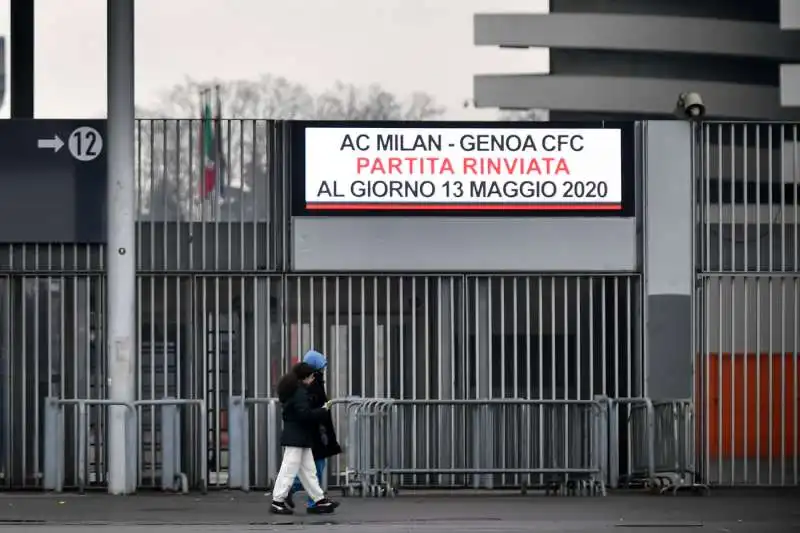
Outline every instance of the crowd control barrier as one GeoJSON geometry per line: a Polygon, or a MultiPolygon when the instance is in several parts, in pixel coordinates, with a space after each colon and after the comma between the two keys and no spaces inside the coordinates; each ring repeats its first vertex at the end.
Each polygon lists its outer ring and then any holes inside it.
{"type": "Polygon", "coordinates": [[[606,405],[601,401],[579,400],[476,399],[472,400],[396,400],[392,402],[392,438],[388,439],[390,464],[386,477],[403,486],[408,478],[424,476],[430,484],[440,486],[469,486],[480,488],[520,487],[524,493],[531,487],[558,494],[605,494],[607,429],[606,405]],[[418,442],[416,451],[402,444],[414,434],[420,435],[425,427],[427,440],[434,436],[436,442],[450,448],[450,453],[444,454],[429,441],[418,442]],[[417,452],[421,446],[425,449],[424,460],[417,452]]]}
{"type": "MultiPolygon", "coordinates": [[[[98,443],[89,441],[90,435],[98,435],[95,431],[90,431],[88,417],[89,408],[94,407],[104,410],[111,406],[123,407],[128,414],[126,432],[130,450],[139,450],[142,437],[138,420],[141,408],[150,407],[160,409],[160,433],[158,440],[160,447],[159,460],[157,465],[154,450],[151,458],[153,470],[159,473],[161,490],[189,492],[188,476],[181,470],[183,448],[181,444],[181,408],[195,408],[200,435],[207,436],[207,425],[205,403],[202,399],[180,399],[170,398],[124,402],[105,399],[62,399],[48,396],[45,400],[44,421],[45,429],[43,483],[44,490],[63,492],[66,466],[65,409],[70,406],[76,410],[76,443],[73,464],[68,465],[75,470],[77,489],[82,492],[87,488],[89,477],[88,467],[90,463],[96,466],[106,462],[98,460],[98,443]]],[[[126,458],[127,478],[129,484],[128,491],[136,491],[141,472],[139,467],[141,459],[138,452],[126,458]]],[[[200,446],[192,452],[199,453],[199,471],[197,487],[203,492],[207,492],[206,459],[206,446],[200,446]]],[[[202,442],[202,439],[189,437],[189,444],[202,442]]],[[[93,472],[94,476],[106,478],[106,472],[93,472]]],[[[157,438],[151,434],[150,439],[157,438]]]]}
{"type": "MultiPolygon", "coordinates": [[[[500,487],[539,488],[559,494],[606,494],[608,433],[607,402],[600,400],[533,400],[511,399],[481,400],[407,400],[380,398],[345,398],[334,400],[331,409],[344,445],[343,464],[338,470],[339,485],[345,495],[392,496],[412,478],[410,485],[419,486],[422,478],[432,486],[490,488],[500,487]]],[[[250,490],[251,466],[257,458],[250,451],[251,443],[261,436],[251,433],[252,409],[258,405],[267,409],[259,418],[266,429],[267,463],[267,483],[272,485],[280,465],[280,448],[278,440],[280,425],[279,407],[275,398],[252,398],[232,397],[229,403],[230,470],[228,487],[250,490]]]]}
{"type": "Polygon", "coordinates": [[[608,405],[610,434],[623,436],[623,441],[619,440],[609,448],[610,487],[644,488],[656,493],[677,493],[680,489],[706,493],[710,487],[697,481],[694,464],[695,452],[694,436],[695,430],[692,400],[655,400],[643,397],[639,398],[606,399],[608,405]],[[623,449],[627,452],[625,457],[621,457],[623,449]]]}

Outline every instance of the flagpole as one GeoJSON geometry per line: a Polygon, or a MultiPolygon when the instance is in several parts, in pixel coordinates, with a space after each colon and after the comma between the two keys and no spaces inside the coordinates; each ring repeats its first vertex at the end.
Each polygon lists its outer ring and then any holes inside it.
{"type": "Polygon", "coordinates": [[[203,240],[203,244],[205,244],[205,224],[207,216],[206,188],[205,183],[206,160],[205,120],[205,111],[208,89],[202,86],[199,93],[200,101],[199,100],[200,110],[199,131],[198,135],[200,151],[199,155],[200,161],[200,166],[198,183],[198,187],[201,203],[201,224],[203,240]]]}
{"type": "Polygon", "coordinates": [[[225,160],[225,152],[222,139],[223,125],[222,114],[221,91],[221,84],[215,85],[216,99],[216,107],[215,120],[216,124],[215,133],[215,142],[216,150],[215,167],[218,184],[218,189],[220,197],[224,197],[226,184],[226,175],[224,166],[225,160]]]}

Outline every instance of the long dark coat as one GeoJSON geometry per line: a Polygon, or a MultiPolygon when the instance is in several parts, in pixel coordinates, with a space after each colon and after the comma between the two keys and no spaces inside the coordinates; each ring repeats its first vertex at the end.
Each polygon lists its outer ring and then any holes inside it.
{"type": "MultiPolygon", "coordinates": [[[[341,447],[337,440],[332,417],[329,411],[325,411],[325,415],[321,417],[317,432],[315,433],[311,447],[315,460],[325,459],[340,454],[342,451],[341,447]]],[[[315,380],[307,387],[309,398],[309,404],[312,409],[317,408],[321,408],[328,400],[325,388],[324,375],[320,372],[315,373],[315,380]]]]}

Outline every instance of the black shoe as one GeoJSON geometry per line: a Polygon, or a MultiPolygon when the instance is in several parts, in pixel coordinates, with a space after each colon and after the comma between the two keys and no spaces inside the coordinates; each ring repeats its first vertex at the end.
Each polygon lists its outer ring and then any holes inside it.
{"type": "Polygon", "coordinates": [[[328,514],[333,513],[335,509],[339,506],[339,503],[330,500],[326,498],[323,498],[315,503],[315,505],[307,508],[307,512],[310,514],[328,514]]]}
{"type": "Polygon", "coordinates": [[[271,504],[270,511],[272,514],[283,515],[291,515],[295,512],[284,502],[275,501],[273,500],[271,504]]]}
{"type": "Polygon", "coordinates": [[[295,509],[295,504],[293,500],[293,492],[290,491],[287,495],[284,501],[287,506],[291,509],[295,509]]]}

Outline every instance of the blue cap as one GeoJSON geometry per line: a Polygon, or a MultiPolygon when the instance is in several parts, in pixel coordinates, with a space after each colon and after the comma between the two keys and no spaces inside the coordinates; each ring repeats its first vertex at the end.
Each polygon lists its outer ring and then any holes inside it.
{"type": "Polygon", "coordinates": [[[303,356],[303,362],[309,365],[316,370],[323,370],[327,365],[327,360],[325,356],[321,353],[314,350],[310,350],[303,356]]]}

